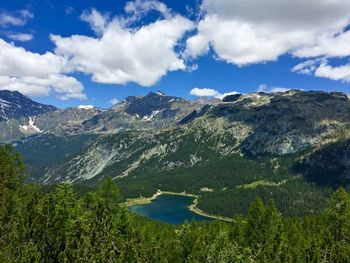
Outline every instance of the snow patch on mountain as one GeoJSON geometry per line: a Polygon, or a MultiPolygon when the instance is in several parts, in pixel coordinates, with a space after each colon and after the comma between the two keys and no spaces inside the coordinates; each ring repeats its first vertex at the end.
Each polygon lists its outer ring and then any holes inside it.
{"type": "Polygon", "coordinates": [[[9,108],[10,107],[11,103],[7,101],[0,98],[0,108],[9,108]]]}
{"type": "Polygon", "coordinates": [[[42,132],[38,127],[34,125],[35,118],[29,117],[29,121],[28,125],[20,125],[20,129],[21,129],[26,132],[37,132],[41,133],[42,132]]]}
{"type": "Polygon", "coordinates": [[[152,114],[148,116],[144,116],[143,119],[143,120],[148,121],[149,121],[155,117],[157,115],[165,110],[166,109],[161,109],[163,110],[156,110],[151,113],[152,114]]]}

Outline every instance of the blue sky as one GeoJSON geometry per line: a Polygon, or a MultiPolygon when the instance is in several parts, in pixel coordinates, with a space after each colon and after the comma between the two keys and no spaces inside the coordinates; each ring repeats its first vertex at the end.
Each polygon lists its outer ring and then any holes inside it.
{"type": "Polygon", "coordinates": [[[6,65],[0,68],[0,88],[18,90],[41,102],[63,107],[91,104],[105,108],[110,107],[112,98],[120,100],[131,95],[144,95],[151,91],[161,90],[167,94],[189,98],[196,98],[189,93],[195,88],[205,90],[212,89],[219,94],[236,91],[242,93],[255,92],[260,89],[268,92],[293,88],[306,90],[349,91],[350,71],[349,61],[350,51],[350,38],[348,33],[350,13],[349,1],[311,0],[309,4],[297,0],[290,6],[290,0],[250,0],[157,1],[85,0],[68,1],[64,0],[28,0],[14,1],[0,0],[0,64],[6,65]]]}

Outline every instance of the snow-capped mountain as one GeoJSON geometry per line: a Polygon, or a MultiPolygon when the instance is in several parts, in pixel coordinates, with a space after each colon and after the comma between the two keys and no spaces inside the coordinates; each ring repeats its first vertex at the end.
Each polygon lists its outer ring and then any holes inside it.
{"type": "Polygon", "coordinates": [[[41,104],[32,100],[28,97],[16,91],[0,90],[0,121],[6,121],[10,119],[18,119],[22,117],[29,117],[38,115],[54,111],[56,107],[48,105],[41,104]]]}

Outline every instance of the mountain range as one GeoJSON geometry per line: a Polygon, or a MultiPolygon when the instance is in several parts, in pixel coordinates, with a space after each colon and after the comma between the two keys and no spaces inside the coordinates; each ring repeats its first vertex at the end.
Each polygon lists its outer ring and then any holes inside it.
{"type": "Polygon", "coordinates": [[[28,180],[48,184],[64,182],[93,185],[107,176],[111,176],[118,182],[126,197],[150,196],[158,189],[200,194],[199,207],[206,211],[230,216],[234,213],[243,213],[247,203],[258,196],[264,199],[275,198],[277,205],[286,214],[295,215],[312,213],[323,207],[322,203],[337,186],[347,187],[350,180],[350,99],[345,93],[331,92],[290,90],[286,92],[241,94],[227,96],[222,101],[201,99],[193,101],[167,95],[161,92],[151,93],[143,97],[131,96],[109,109],[86,107],[62,109],[39,104],[16,92],[3,91],[0,95],[1,108],[6,109],[0,123],[0,143],[11,143],[23,155],[28,167],[28,180]]]}

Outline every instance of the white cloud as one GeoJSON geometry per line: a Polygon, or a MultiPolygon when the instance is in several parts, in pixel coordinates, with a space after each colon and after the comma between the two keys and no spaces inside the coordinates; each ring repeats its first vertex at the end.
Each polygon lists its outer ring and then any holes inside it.
{"type": "Polygon", "coordinates": [[[298,73],[302,74],[313,75],[317,77],[327,78],[332,80],[339,81],[350,82],[350,64],[349,64],[334,66],[329,65],[329,61],[327,59],[323,58],[322,59],[318,59],[310,60],[303,62],[293,67],[292,71],[298,73]]]}
{"type": "Polygon", "coordinates": [[[67,61],[62,57],[57,56],[51,52],[47,52],[43,55],[27,51],[23,48],[14,46],[13,44],[8,43],[0,38],[0,75],[15,77],[31,76],[40,77],[44,77],[48,75],[48,74],[59,73],[64,66],[67,61]]]}
{"type": "Polygon", "coordinates": [[[120,100],[116,98],[112,98],[109,102],[113,105],[117,104],[119,101],[120,100]]]}
{"type": "Polygon", "coordinates": [[[76,107],[79,109],[87,110],[91,110],[95,108],[94,105],[80,105],[76,107]]]}
{"type": "Polygon", "coordinates": [[[190,91],[190,95],[196,96],[199,97],[212,97],[220,99],[222,99],[227,96],[230,95],[238,94],[238,92],[234,91],[226,93],[221,93],[218,91],[214,89],[206,88],[194,88],[190,91]]]}
{"type": "Polygon", "coordinates": [[[217,90],[206,88],[194,88],[190,91],[190,95],[193,95],[199,97],[214,97],[220,94],[217,90]]]}
{"type": "Polygon", "coordinates": [[[99,12],[95,9],[94,8],[90,11],[85,10],[80,17],[83,21],[87,22],[95,32],[95,33],[99,35],[103,33],[103,31],[104,31],[109,19],[109,17],[107,14],[103,14],[99,12]]]}
{"type": "Polygon", "coordinates": [[[33,13],[27,10],[22,10],[15,12],[11,13],[4,11],[0,12],[0,26],[4,27],[9,26],[22,26],[26,24],[29,19],[34,17],[33,13]]]}
{"type": "Polygon", "coordinates": [[[340,32],[337,34],[331,33],[322,35],[318,38],[316,43],[303,47],[295,51],[294,54],[299,57],[317,57],[321,56],[332,57],[343,57],[350,56],[350,30],[345,32],[340,32]]]}
{"type": "Polygon", "coordinates": [[[86,99],[86,95],[82,93],[83,87],[81,83],[74,78],[60,74],[53,74],[43,78],[34,77],[30,76],[22,77],[18,77],[0,76],[0,89],[3,89],[17,91],[29,96],[48,96],[54,93],[60,100],[77,99],[86,99]]]}
{"type": "Polygon", "coordinates": [[[131,18],[126,19],[129,21],[133,21],[138,19],[144,15],[151,10],[155,10],[162,14],[164,17],[170,19],[172,15],[171,16],[171,11],[169,10],[165,4],[158,1],[152,0],[144,1],[146,0],[134,0],[136,1],[131,1],[126,4],[124,9],[127,14],[131,15],[131,18]]]}
{"type": "Polygon", "coordinates": [[[30,11],[25,9],[21,10],[20,9],[19,14],[20,14],[22,18],[27,19],[29,19],[34,18],[34,14],[30,11]]]}
{"type": "Polygon", "coordinates": [[[67,62],[65,58],[56,55],[50,52],[43,54],[33,53],[25,50],[24,48],[18,47],[5,41],[0,38],[0,89],[16,90],[30,96],[49,96],[50,94],[54,94],[59,98],[64,100],[73,98],[80,99],[85,99],[86,97],[83,91],[83,85],[73,77],[65,75],[63,70],[67,62]]]}
{"type": "Polygon", "coordinates": [[[280,55],[289,53],[302,57],[310,57],[322,55],[342,56],[349,53],[349,35],[343,31],[349,23],[350,13],[350,1],[346,0],[266,0],[204,0],[201,7],[204,14],[202,19],[198,23],[198,33],[187,40],[187,46],[186,55],[193,58],[208,52],[209,48],[213,49],[218,59],[237,65],[242,65],[277,60],[280,55]],[[332,45],[336,45],[338,50],[332,50],[332,45]]]}
{"type": "Polygon", "coordinates": [[[331,66],[325,63],[322,63],[314,72],[315,76],[320,77],[327,78],[333,80],[339,80],[347,82],[350,82],[350,64],[334,67],[331,66]]]}
{"type": "Polygon", "coordinates": [[[258,92],[272,93],[285,92],[289,90],[291,90],[291,88],[280,87],[278,86],[269,87],[265,84],[260,84],[258,90],[258,92]]]}
{"type": "Polygon", "coordinates": [[[70,6],[66,6],[64,9],[65,13],[68,15],[72,14],[74,11],[74,7],[70,6]]]}
{"type": "Polygon", "coordinates": [[[24,33],[9,33],[6,35],[9,39],[17,41],[25,42],[29,41],[33,39],[33,35],[32,34],[24,33]]]}
{"type": "MultiPolygon", "coordinates": [[[[154,84],[169,71],[186,70],[185,61],[176,53],[175,48],[186,32],[193,29],[193,23],[189,20],[179,15],[173,15],[164,19],[159,19],[154,22],[139,28],[134,28],[126,26],[127,23],[121,17],[116,17],[110,21],[103,15],[94,10],[90,13],[84,13],[85,20],[88,21],[94,30],[100,33],[101,36],[95,38],[81,35],[74,35],[70,37],[63,37],[52,34],[51,39],[56,46],[55,53],[68,59],[68,63],[66,69],[70,71],[78,71],[92,76],[92,80],[97,83],[114,84],[125,84],[129,82],[134,82],[144,86],[149,86],[154,84]]],[[[128,7],[129,12],[136,12],[137,7],[128,7]]],[[[152,3],[159,3],[153,0],[152,3]]],[[[151,6],[146,8],[153,8],[152,4],[151,6]]]]}
{"type": "Polygon", "coordinates": [[[317,66],[317,60],[311,59],[313,60],[308,60],[300,63],[295,66],[292,68],[292,72],[294,72],[307,75],[311,75],[316,70],[317,66]]]}

